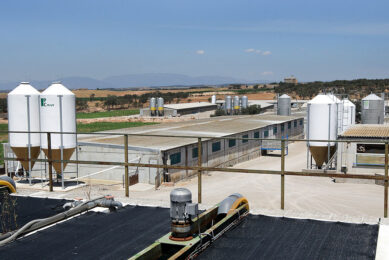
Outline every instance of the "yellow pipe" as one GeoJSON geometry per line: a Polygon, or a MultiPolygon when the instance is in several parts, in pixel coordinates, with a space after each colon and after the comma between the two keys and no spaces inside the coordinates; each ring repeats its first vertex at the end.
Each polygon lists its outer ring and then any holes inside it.
{"type": "Polygon", "coordinates": [[[16,193],[16,189],[15,188],[11,183],[4,180],[0,180],[0,186],[5,186],[9,189],[11,193],[16,193]]]}
{"type": "Polygon", "coordinates": [[[241,197],[237,199],[232,205],[228,213],[226,214],[228,215],[232,214],[236,209],[243,205],[245,205],[248,212],[249,210],[249,206],[248,201],[245,197],[241,197]]]}

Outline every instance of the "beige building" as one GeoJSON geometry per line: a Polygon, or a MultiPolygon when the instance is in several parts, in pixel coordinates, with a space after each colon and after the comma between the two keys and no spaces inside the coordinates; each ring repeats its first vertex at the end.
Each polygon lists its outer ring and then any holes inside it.
{"type": "Polygon", "coordinates": [[[296,78],[293,76],[289,77],[284,78],[284,83],[297,84],[298,82],[297,78],[296,78]]]}
{"type": "Polygon", "coordinates": [[[371,124],[363,124],[365,125],[358,124],[350,127],[338,136],[338,140],[359,140],[359,142],[341,143],[338,144],[337,166],[337,170],[345,173],[356,174],[377,174],[381,175],[384,173],[385,159],[385,146],[383,142],[389,139],[389,125],[371,124]]]}

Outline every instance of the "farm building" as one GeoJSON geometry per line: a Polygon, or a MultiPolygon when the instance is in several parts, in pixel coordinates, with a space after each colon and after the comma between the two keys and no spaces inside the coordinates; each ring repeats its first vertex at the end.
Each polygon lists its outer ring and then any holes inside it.
{"type": "MultiPolygon", "coordinates": [[[[183,115],[192,114],[209,111],[213,111],[217,109],[217,105],[207,102],[195,102],[193,103],[188,103],[168,104],[164,104],[163,106],[163,110],[164,116],[179,116],[183,115]]],[[[144,108],[140,110],[140,115],[143,116],[151,116],[151,109],[149,108],[144,108]]]]}
{"type": "MultiPolygon", "coordinates": [[[[129,162],[189,166],[197,166],[198,153],[197,146],[198,141],[197,137],[202,137],[202,158],[203,166],[214,167],[228,167],[247,160],[260,156],[262,146],[267,150],[280,148],[280,142],[264,142],[253,140],[217,139],[221,137],[254,138],[283,138],[302,137],[304,130],[303,117],[297,116],[257,115],[252,116],[242,115],[231,117],[217,117],[191,121],[169,123],[108,131],[118,133],[152,135],[165,135],[170,137],[135,136],[130,134],[128,141],[129,145],[129,162]],[[185,136],[190,138],[183,138],[178,136],[185,136]]],[[[99,135],[78,135],[78,143],[77,152],[70,158],[75,160],[77,155],[79,160],[118,162],[124,162],[124,137],[120,135],[110,135],[102,133],[99,135]]],[[[123,181],[124,177],[123,167],[119,166],[93,165],[75,165],[69,164],[64,173],[65,179],[73,178],[77,176],[81,177],[90,176],[89,178],[94,179],[113,181],[123,181]]],[[[186,178],[196,173],[187,170],[175,169],[166,170],[153,168],[138,168],[130,167],[130,175],[136,175],[136,182],[155,184],[165,180],[175,182],[186,178]]],[[[39,177],[47,172],[47,165],[42,165],[37,163],[32,172],[33,177],[39,177]]]]}
{"type": "Polygon", "coordinates": [[[385,146],[383,142],[376,143],[382,141],[388,141],[389,137],[389,126],[380,124],[361,124],[357,125],[353,125],[338,136],[338,140],[360,140],[360,142],[344,143],[338,143],[338,153],[337,162],[338,171],[342,171],[346,173],[353,173],[357,174],[359,173],[382,174],[385,163],[385,146]]]}

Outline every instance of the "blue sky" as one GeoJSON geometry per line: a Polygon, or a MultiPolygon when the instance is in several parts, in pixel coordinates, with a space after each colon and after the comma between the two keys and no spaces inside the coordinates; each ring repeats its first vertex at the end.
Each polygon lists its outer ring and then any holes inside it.
{"type": "Polygon", "coordinates": [[[366,78],[389,78],[389,1],[362,1],[358,0],[294,1],[227,1],[145,0],[110,1],[74,0],[59,1],[51,0],[2,0],[0,4],[0,80],[39,80],[73,76],[85,76],[99,79],[115,75],[143,73],[178,73],[193,76],[211,75],[226,76],[248,80],[260,79],[269,80],[281,80],[284,76],[294,75],[303,81],[366,78]]]}

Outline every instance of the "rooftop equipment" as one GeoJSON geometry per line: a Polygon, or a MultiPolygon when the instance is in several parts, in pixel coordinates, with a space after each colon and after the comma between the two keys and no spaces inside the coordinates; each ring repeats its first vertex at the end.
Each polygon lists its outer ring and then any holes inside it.
{"type": "Polygon", "coordinates": [[[241,99],[241,105],[242,109],[244,109],[248,108],[248,97],[246,96],[242,96],[241,99]]]}
{"type": "Polygon", "coordinates": [[[350,126],[355,124],[356,106],[348,99],[346,98],[342,100],[343,104],[343,116],[342,132],[348,129],[350,126]]]}
{"type": "Polygon", "coordinates": [[[33,132],[40,132],[39,92],[27,82],[23,82],[7,95],[8,112],[8,131],[24,131],[29,133],[9,133],[9,140],[10,146],[16,156],[21,162],[22,166],[28,171],[28,176],[36,161],[22,161],[29,159],[35,160],[39,155],[41,142],[39,133],[30,133],[33,132]]]}
{"type": "Polygon", "coordinates": [[[164,114],[164,99],[161,97],[160,96],[157,100],[158,110],[158,114],[159,116],[163,116],[164,114]]]}
{"type": "Polygon", "coordinates": [[[199,215],[197,203],[192,203],[192,195],[189,189],[183,188],[178,188],[173,190],[170,194],[171,205],[170,209],[171,231],[157,240],[151,245],[133,256],[129,259],[192,259],[209,246],[219,237],[223,235],[226,231],[235,226],[249,213],[249,205],[247,199],[238,193],[234,193],[219,203],[199,215]]]}
{"type": "Polygon", "coordinates": [[[233,103],[234,114],[239,114],[240,110],[240,100],[239,96],[234,96],[233,103]]]}
{"type": "Polygon", "coordinates": [[[361,118],[362,122],[360,123],[365,124],[383,124],[384,122],[384,110],[383,99],[374,94],[371,94],[362,99],[362,108],[361,106],[362,113],[361,118]]]}
{"type": "Polygon", "coordinates": [[[316,165],[320,170],[324,162],[327,163],[332,156],[335,152],[336,147],[334,142],[320,142],[308,141],[311,140],[335,140],[337,137],[337,104],[327,95],[320,94],[308,102],[308,123],[307,136],[309,149],[316,163],[316,165]]]}
{"type": "Polygon", "coordinates": [[[151,99],[150,97],[150,106],[151,116],[155,116],[156,114],[156,98],[152,97],[151,99]]]}
{"type": "Polygon", "coordinates": [[[188,240],[193,238],[190,233],[192,224],[191,217],[197,215],[198,208],[197,204],[192,203],[192,195],[189,189],[183,188],[178,188],[173,190],[170,194],[170,205],[171,231],[172,233],[170,239],[175,240],[188,240]]]}
{"type": "Polygon", "coordinates": [[[224,106],[225,108],[226,114],[231,115],[232,113],[232,100],[231,96],[226,96],[225,98],[225,102],[224,106]]]}
{"type": "Polygon", "coordinates": [[[278,98],[277,107],[277,115],[288,116],[292,115],[291,114],[291,98],[286,93],[278,98]]]}
{"type": "Polygon", "coordinates": [[[211,99],[211,103],[214,104],[216,104],[216,95],[212,95],[211,99]]]}
{"type": "MultiPolygon", "coordinates": [[[[41,129],[42,132],[62,132],[59,134],[51,134],[51,138],[52,160],[69,160],[76,148],[76,134],[62,134],[68,132],[76,133],[76,120],[75,95],[63,85],[59,83],[54,83],[42,93],[40,99],[41,129]]],[[[67,163],[61,162],[62,163],[56,162],[53,165],[58,177],[62,177],[62,187],[64,188],[63,176],[62,176],[67,163]]],[[[43,151],[48,157],[48,151],[47,134],[42,134],[41,138],[43,151]]]]}

